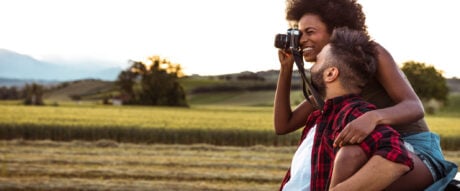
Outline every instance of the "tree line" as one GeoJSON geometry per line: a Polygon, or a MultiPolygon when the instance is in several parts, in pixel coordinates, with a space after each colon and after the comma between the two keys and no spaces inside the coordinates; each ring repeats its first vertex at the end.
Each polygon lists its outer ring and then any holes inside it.
{"type": "MultiPolygon", "coordinates": [[[[170,61],[159,56],[150,56],[147,62],[137,61],[130,60],[128,68],[120,72],[115,83],[119,91],[116,97],[122,100],[124,104],[143,105],[185,106],[188,106],[185,91],[178,79],[185,76],[183,72],[180,64],[175,64],[170,61]]],[[[426,101],[433,99],[443,102],[447,102],[449,90],[446,80],[442,75],[442,71],[436,70],[434,66],[428,65],[424,63],[412,61],[404,62],[401,69],[405,74],[408,80],[421,100],[426,101]]],[[[46,91],[45,87],[39,84],[34,83],[32,84],[26,84],[23,88],[15,87],[0,87],[0,100],[15,100],[24,99],[24,104],[31,105],[43,105],[43,95],[46,91]]],[[[216,88],[220,91],[231,91],[240,90],[251,91],[272,89],[276,89],[276,84],[266,83],[244,86],[242,87],[229,84],[222,85],[222,87],[205,87],[195,89],[191,93],[215,92],[216,88]]],[[[265,78],[250,73],[246,73],[242,76],[238,76],[237,80],[252,80],[264,82],[265,78]]]]}
{"type": "Polygon", "coordinates": [[[45,91],[45,89],[42,85],[34,83],[30,84],[26,84],[23,88],[14,87],[0,87],[0,100],[19,100],[23,99],[24,100],[24,104],[29,105],[44,105],[43,99],[43,95],[45,91]]]}

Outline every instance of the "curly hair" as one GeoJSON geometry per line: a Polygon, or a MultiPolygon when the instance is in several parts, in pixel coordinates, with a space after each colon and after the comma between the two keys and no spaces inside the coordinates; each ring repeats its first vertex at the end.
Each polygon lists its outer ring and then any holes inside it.
{"type": "Polygon", "coordinates": [[[343,27],[347,27],[351,29],[357,30],[361,30],[367,34],[367,27],[365,24],[365,15],[362,10],[362,6],[354,0],[286,0],[286,19],[289,21],[299,21],[302,16],[308,13],[311,13],[319,16],[326,25],[330,34],[331,34],[334,28],[343,27]]]}
{"type": "Polygon", "coordinates": [[[329,64],[334,63],[341,72],[341,81],[347,83],[341,83],[346,87],[350,88],[354,87],[363,88],[375,73],[377,69],[377,57],[376,44],[365,32],[358,30],[351,30],[346,27],[343,27],[334,29],[329,43],[330,47],[331,56],[329,64]]]}

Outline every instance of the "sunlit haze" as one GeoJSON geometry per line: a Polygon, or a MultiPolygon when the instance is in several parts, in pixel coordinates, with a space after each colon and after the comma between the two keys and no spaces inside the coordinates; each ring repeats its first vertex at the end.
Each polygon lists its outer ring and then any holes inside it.
{"type": "MultiPolygon", "coordinates": [[[[75,63],[86,60],[100,60],[101,64],[127,67],[129,59],[143,61],[149,56],[158,55],[182,65],[186,74],[214,75],[247,71],[256,71],[279,69],[277,53],[273,45],[275,33],[285,33],[288,25],[284,18],[285,0],[231,0],[227,1],[207,0],[79,0],[1,0],[0,5],[0,47],[36,58],[40,60],[67,63],[75,63]]],[[[460,29],[457,25],[460,14],[458,2],[453,0],[440,0],[436,1],[418,0],[359,0],[367,16],[367,26],[372,37],[390,51],[398,64],[411,60],[433,65],[447,77],[460,77],[460,70],[456,69],[459,62],[457,57],[460,29]]]]}

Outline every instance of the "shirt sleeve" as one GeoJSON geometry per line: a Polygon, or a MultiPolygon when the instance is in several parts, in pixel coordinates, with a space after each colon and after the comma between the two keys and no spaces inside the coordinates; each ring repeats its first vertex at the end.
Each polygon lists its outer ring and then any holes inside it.
{"type": "Polygon", "coordinates": [[[364,151],[369,158],[374,155],[378,155],[390,161],[406,165],[412,170],[413,168],[413,163],[412,159],[409,154],[409,152],[404,145],[404,141],[400,138],[400,134],[393,129],[389,126],[385,125],[378,125],[371,133],[360,145],[360,146],[364,151]]]}
{"type": "MultiPolygon", "coordinates": [[[[413,161],[409,154],[409,152],[404,145],[404,143],[400,136],[400,134],[390,126],[386,125],[378,125],[363,141],[360,146],[364,151],[369,158],[374,155],[378,155],[390,161],[406,165],[412,170],[413,168],[413,161]]],[[[359,105],[353,108],[347,116],[347,121],[351,121],[357,118],[366,112],[376,109],[373,105],[359,105]]]]}

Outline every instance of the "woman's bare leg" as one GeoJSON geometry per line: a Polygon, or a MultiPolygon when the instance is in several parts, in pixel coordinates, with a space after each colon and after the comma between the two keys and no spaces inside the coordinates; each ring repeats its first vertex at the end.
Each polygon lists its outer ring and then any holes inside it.
{"type": "Polygon", "coordinates": [[[334,163],[334,169],[330,186],[330,190],[373,190],[378,191],[383,190],[406,173],[410,169],[405,165],[390,161],[378,155],[373,155],[367,162],[367,157],[359,146],[355,146],[346,146],[341,148],[337,154],[334,163]]]}
{"type": "Polygon", "coordinates": [[[394,182],[386,189],[384,190],[395,191],[410,191],[423,190],[433,183],[434,181],[430,171],[429,170],[427,166],[423,163],[419,157],[411,152],[410,153],[414,163],[414,167],[413,170],[406,174],[401,177],[394,182]]]}

